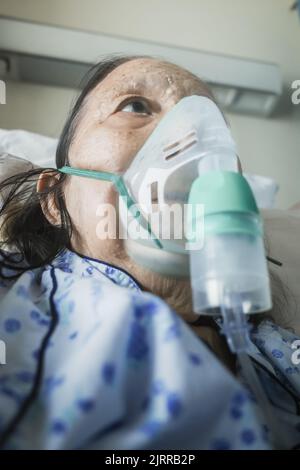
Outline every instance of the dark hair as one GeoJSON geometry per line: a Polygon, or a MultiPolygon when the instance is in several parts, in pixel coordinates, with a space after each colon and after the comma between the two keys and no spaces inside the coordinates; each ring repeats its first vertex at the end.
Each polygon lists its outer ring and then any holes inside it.
{"type": "MultiPolygon", "coordinates": [[[[36,189],[36,183],[41,173],[54,173],[56,169],[33,168],[32,170],[17,174],[3,181],[0,185],[0,194],[4,200],[0,211],[1,229],[0,253],[2,258],[0,266],[0,277],[4,277],[3,268],[15,270],[16,274],[8,277],[16,277],[27,269],[31,269],[45,265],[55,258],[59,252],[70,245],[71,236],[74,231],[66,206],[63,189],[66,175],[58,172],[53,185],[38,193],[36,189]],[[51,193],[62,217],[59,225],[52,225],[44,215],[41,205],[48,198],[51,193]],[[5,247],[11,247],[19,256],[6,252],[5,247]]],[[[91,68],[81,82],[82,89],[66,121],[60,136],[56,152],[56,168],[68,165],[68,154],[80,117],[80,112],[87,96],[109,73],[125,62],[147,56],[111,56],[102,60],[91,68]]]]}

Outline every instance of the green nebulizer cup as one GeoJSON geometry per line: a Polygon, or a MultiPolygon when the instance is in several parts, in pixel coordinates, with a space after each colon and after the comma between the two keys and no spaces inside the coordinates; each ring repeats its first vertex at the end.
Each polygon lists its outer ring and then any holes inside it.
{"type": "Polygon", "coordinates": [[[263,230],[262,221],[251,188],[241,173],[217,170],[204,173],[195,180],[190,190],[188,212],[188,236],[191,247],[198,245],[198,249],[190,249],[190,270],[194,312],[209,315],[216,315],[225,302],[238,302],[239,306],[245,314],[257,313],[269,310],[272,306],[269,277],[263,239],[263,230]],[[202,222],[197,219],[195,208],[197,204],[203,204],[203,211],[202,222]],[[201,231],[196,229],[204,223],[201,231]]]}

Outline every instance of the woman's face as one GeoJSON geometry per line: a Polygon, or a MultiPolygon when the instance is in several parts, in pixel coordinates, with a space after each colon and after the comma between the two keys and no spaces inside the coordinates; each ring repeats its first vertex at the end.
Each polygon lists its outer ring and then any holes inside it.
{"type": "MultiPolygon", "coordinates": [[[[80,114],[79,121],[69,153],[70,166],[86,169],[116,173],[124,171],[129,165],[138,151],[166,113],[183,97],[196,94],[197,95],[211,96],[207,87],[195,76],[175,65],[149,58],[141,58],[128,61],[115,69],[100,83],[87,96],[80,114]]],[[[74,249],[80,253],[118,265],[131,271],[135,271],[132,261],[128,259],[123,247],[123,242],[117,238],[103,240],[103,234],[99,233],[100,221],[99,210],[103,204],[111,204],[117,207],[118,195],[111,183],[74,176],[70,176],[65,187],[66,202],[67,208],[77,232],[72,241],[74,249]]],[[[115,225],[112,219],[108,232],[113,234],[115,225]]]]}

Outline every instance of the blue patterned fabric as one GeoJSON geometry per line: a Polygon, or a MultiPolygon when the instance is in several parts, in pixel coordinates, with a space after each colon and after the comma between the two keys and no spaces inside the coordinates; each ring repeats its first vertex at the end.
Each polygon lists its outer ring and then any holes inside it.
{"type": "MultiPolygon", "coordinates": [[[[263,415],[242,376],[234,377],[184,322],[158,297],[141,291],[138,285],[127,273],[99,261],[85,258],[65,249],[50,265],[23,273],[17,280],[2,280],[0,286],[0,339],[6,343],[6,364],[0,366],[0,435],[11,429],[4,447],[10,449],[270,449],[269,433],[263,415]]],[[[295,335],[278,327],[269,321],[265,321],[252,334],[252,356],[262,382],[274,406],[274,411],[282,423],[282,432],[286,433],[292,447],[300,443],[300,425],[299,406],[300,384],[299,368],[291,360],[295,335]]]]}

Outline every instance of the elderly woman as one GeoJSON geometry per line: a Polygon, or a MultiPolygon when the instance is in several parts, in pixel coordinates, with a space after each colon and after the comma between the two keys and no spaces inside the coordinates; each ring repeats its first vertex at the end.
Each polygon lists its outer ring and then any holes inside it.
{"type": "MultiPolygon", "coordinates": [[[[123,239],[99,237],[97,208],[102,204],[117,205],[117,193],[113,183],[62,174],[54,170],[35,169],[11,178],[2,184],[1,190],[9,191],[2,209],[2,230],[5,237],[1,251],[0,318],[0,338],[7,347],[7,363],[0,368],[0,438],[2,447],[16,449],[196,449],[269,449],[273,446],[263,413],[214,322],[193,323],[198,317],[193,313],[189,282],[160,275],[138,265],[127,255],[123,239]]],[[[66,123],[57,148],[57,169],[65,166],[115,173],[124,171],[166,113],[184,96],[199,95],[214,99],[209,89],[200,79],[178,66],[148,57],[123,57],[106,60],[95,66],[66,123]]],[[[290,448],[297,446],[300,440],[299,396],[300,390],[299,369],[291,364],[291,344],[296,337],[264,318],[251,333],[252,348],[251,355],[290,448]]]]}

